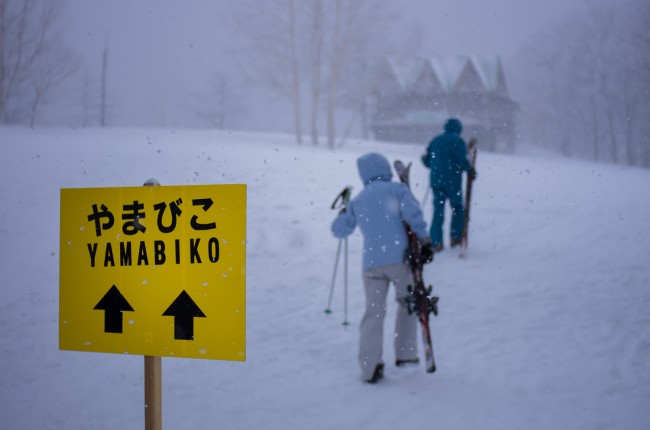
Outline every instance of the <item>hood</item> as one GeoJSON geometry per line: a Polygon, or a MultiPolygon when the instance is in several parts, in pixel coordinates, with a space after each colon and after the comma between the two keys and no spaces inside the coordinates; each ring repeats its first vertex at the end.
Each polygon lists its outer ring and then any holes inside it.
{"type": "Polygon", "coordinates": [[[444,128],[445,132],[449,133],[453,133],[460,134],[462,131],[462,125],[461,121],[455,118],[451,118],[446,121],[444,128]]]}
{"type": "Polygon", "coordinates": [[[364,185],[378,179],[385,181],[390,181],[393,175],[389,161],[382,155],[377,153],[368,153],[358,158],[357,163],[360,176],[364,185]]]}

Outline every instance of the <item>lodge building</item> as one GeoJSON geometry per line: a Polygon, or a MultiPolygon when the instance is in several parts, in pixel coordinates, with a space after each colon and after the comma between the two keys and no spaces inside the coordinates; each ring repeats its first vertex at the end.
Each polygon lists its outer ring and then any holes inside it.
{"type": "Polygon", "coordinates": [[[476,137],[482,149],[503,152],[513,151],[515,142],[515,116],[518,106],[509,96],[501,62],[498,58],[460,57],[447,57],[421,58],[400,64],[387,59],[380,60],[373,68],[373,87],[371,92],[372,108],[370,126],[376,140],[403,142],[428,143],[433,136],[441,132],[444,122],[450,117],[457,117],[463,122],[463,138],[476,137]]]}

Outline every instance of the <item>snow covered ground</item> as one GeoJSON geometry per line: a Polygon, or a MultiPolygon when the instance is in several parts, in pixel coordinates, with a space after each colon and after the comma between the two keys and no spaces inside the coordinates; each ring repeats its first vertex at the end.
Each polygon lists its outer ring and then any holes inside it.
{"type": "Polygon", "coordinates": [[[414,192],[420,200],[425,195],[426,173],[417,160],[423,146],[351,141],[335,151],[296,145],[289,136],[181,130],[0,128],[0,265],[2,278],[0,308],[0,427],[10,429],[143,429],[143,360],[142,356],[58,351],[59,188],[66,187],[134,186],[154,175],[164,185],[243,183],[248,184],[247,307],[247,362],[163,358],[163,427],[177,429],[363,429],[384,430],[426,428],[449,429],[650,429],[650,170],[562,159],[528,151],[517,156],[479,153],[468,260],[459,260],[455,252],[445,251],[426,269],[425,276],[440,297],[441,314],[431,325],[439,371],[430,376],[421,368],[398,369],[393,366],[391,335],[395,305],[390,301],[385,343],[386,379],[374,387],[360,382],[356,360],[358,327],[363,301],[359,270],[361,241],[357,234],[350,241],[349,327],[343,328],[343,290],[340,278],[334,293],[333,315],[325,314],[337,243],[328,230],[335,213],[328,206],[345,184],[361,189],[354,162],[361,153],[376,149],[392,159],[412,160],[414,192]]]}

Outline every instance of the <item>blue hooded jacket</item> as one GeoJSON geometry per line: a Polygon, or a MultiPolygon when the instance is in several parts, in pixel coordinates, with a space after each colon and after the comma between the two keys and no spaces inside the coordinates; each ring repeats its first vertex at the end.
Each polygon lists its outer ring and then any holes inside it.
{"type": "Polygon", "coordinates": [[[363,271],[382,266],[403,263],[405,251],[408,245],[406,233],[403,221],[407,222],[419,238],[429,237],[426,226],[419,204],[405,184],[391,182],[392,172],[388,161],[382,154],[370,153],[362,156],[356,161],[360,176],[364,184],[364,189],[348,203],[345,210],[334,221],[330,229],[336,238],[343,238],[351,234],[358,225],[363,237],[363,258],[362,265],[363,271]]]}
{"type": "Polygon", "coordinates": [[[423,164],[430,169],[430,183],[433,188],[446,188],[450,193],[454,193],[461,189],[462,177],[462,172],[471,170],[471,166],[467,159],[467,146],[464,140],[460,136],[462,129],[462,125],[459,119],[451,118],[445,124],[444,129],[444,133],[437,136],[430,142],[426,153],[422,158],[423,164]]]}

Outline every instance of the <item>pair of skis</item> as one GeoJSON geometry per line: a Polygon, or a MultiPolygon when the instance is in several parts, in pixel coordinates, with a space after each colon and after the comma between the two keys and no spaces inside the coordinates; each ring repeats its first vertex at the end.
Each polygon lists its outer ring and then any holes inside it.
{"type": "MultiPolygon", "coordinates": [[[[409,313],[415,313],[420,323],[425,355],[427,373],[433,373],[436,369],[429,324],[429,314],[438,315],[438,309],[437,304],[440,298],[431,295],[432,286],[426,287],[423,278],[423,268],[424,262],[422,261],[419,240],[409,225],[405,223],[408,240],[412,258],[408,261],[413,275],[414,286],[409,286],[410,297],[407,302],[409,313]]],[[[464,221],[460,257],[465,258],[468,244],[468,231],[471,196],[474,177],[468,176],[466,188],[464,221]]],[[[401,182],[411,189],[409,180],[411,163],[405,165],[401,160],[395,160],[394,166],[401,182]]],[[[474,169],[477,153],[477,140],[473,138],[469,141],[468,150],[470,164],[474,169]]]]}
{"type": "MultiPolygon", "coordinates": [[[[429,324],[429,317],[431,313],[437,316],[438,312],[437,305],[439,298],[431,295],[432,290],[432,286],[426,287],[423,278],[423,270],[424,262],[422,258],[420,244],[416,234],[408,224],[404,223],[406,229],[410,252],[410,257],[408,263],[412,272],[414,285],[409,287],[410,296],[407,300],[408,310],[410,314],[415,313],[420,323],[424,350],[426,369],[427,373],[433,373],[436,369],[429,324]]],[[[401,182],[410,188],[409,176],[411,164],[405,165],[399,160],[395,160],[394,166],[401,182]]]]}
{"type": "MultiPolygon", "coordinates": [[[[464,210],[464,221],[460,249],[460,258],[466,258],[468,243],[468,231],[470,215],[472,189],[474,178],[468,175],[466,183],[465,203],[464,210]]],[[[477,140],[473,138],[469,140],[468,149],[468,153],[470,165],[474,168],[476,163],[477,151],[477,140]]]]}

